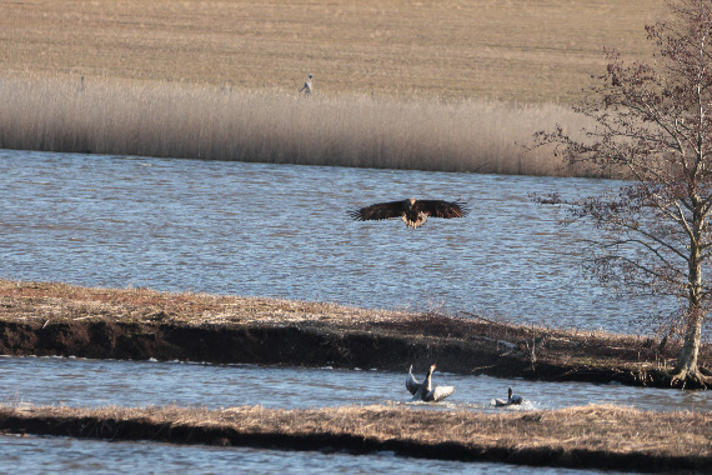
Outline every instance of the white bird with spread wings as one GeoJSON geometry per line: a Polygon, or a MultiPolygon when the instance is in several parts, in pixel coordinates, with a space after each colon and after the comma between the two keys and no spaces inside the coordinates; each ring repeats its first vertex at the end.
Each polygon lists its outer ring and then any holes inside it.
{"type": "Polygon", "coordinates": [[[434,402],[441,401],[455,392],[455,386],[435,386],[433,389],[431,381],[433,371],[437,368],[433,363],[430,367],[425,379],[422,383],[416,380],[412,373],[413,366],[411,364],[406,381],[406,388],[413,396],[413,400],[420,400],[428,402],[434,402]]]}

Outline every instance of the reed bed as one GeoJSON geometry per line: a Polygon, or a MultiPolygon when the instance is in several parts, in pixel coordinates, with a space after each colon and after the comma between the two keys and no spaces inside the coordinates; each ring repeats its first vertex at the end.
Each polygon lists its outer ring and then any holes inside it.
{"type": "Polygon", "coordinates": [[[378,450],[392,450],[399,454],[433,458],[475,460],[495,460],[523,464],[627,469],[650,471],[693,469],[708,470],[712,465],[712,414],[688,412],[655,413],[608,405],[594,405],[551,411],[531,411],[520,413],[485,414],[469,411],[412,410],[408,408],[383,406],[349,407],[302,410],[278,410],[252,406],[242,406],[221,410],[169,407],[125,408],[118,407],[82,408],[0,405],[0,430],[13,432],[118,439],[145,439],[184,443],[203,443],[219,445],[249,445],[311,450],[324,448],[353,450],[360,453],[378,450]]]}
{"type": "Polygon", "coordinates": [[[587,122],[564,107],[551,104],[521,105],[490,101],[468,100],[447,101],[430,98],[394,99],[351,94],[335,97],[314,95],[308,98],[280,92],[257,92],[205,85],[112,79],[87,80],[66,76],[49,77],[37,76],[31,79],[11,77],[0,80],[0,147],[6,148],[69,152],[319,165],[559,176],[598,176],[594,170],[566,165],[548,149],[531,149],[533,132],[561,123],[576,131],[587,122]]]}

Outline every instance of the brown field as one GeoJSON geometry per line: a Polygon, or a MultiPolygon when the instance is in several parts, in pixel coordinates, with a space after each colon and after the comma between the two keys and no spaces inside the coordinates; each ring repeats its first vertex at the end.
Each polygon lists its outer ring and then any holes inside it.
{"type": "MultiPolygon", "coordinates": [[[[168,293],[145,289],[117,289],[89,288],[57,283],[23,282],[0,280],[0,354],[72,355],[96,358],[187,360],[223,363],[252,363],[373,367],[404,372],[411,363],[424,366],[436,361],[443,371],[536,379],[606,382],[614,380],[625,384],[670,387],[669,372],[680,349],[679,341],[669,342],[661,349],[659,339],[654,337],[532,327],[494,321],[471,315],[422,314],[388,310],[373,310],[322,303],[188,293],[168,293]]],[[[712,345],[704,343],[699,354],[702,371],[712,376],[712,345]]]]}
{"type": "Polygon", "coordinates": [[[51,77],[65,74],[78,81],[82,74],[90,82],[97,77],[223,85],[228,81],[237,89],[295,92],[300,87],[307,72],[313,72],[316,91],[329,96],[347,93],[409,97],[496,99],[523,103],[568,102],[577,98],[591,75],[603,71],[602,47],[614,46],[633,59],[650,53],[642,27],[665,15],[664,0],[624,2],[617,0],[513,0],[508,2],[445,0],[436,2],[316,0],[259,2],[239,0],[155,0],[147,3],[141,0],[32,0],[4,3],[0,20],[0,60],[4,75],[51,77]]]}
{"type": "Polygon", "coordinates": [[[358,453],[380,450],[393,451],[400,455],[461,460],[490,460],[523,464],[634,470],[638,471],[709,470],[712,466],[712,413],[675,412],[657,413],[606,405],[594,405],[551,411],[533,411],[522,413],[485,414],[466,411],[437,411],[381,406],[299,410],[278,410],[244,406],[218,410],[171,407],[128,408],[112,407],[89,409],[61,407],[11,406],[0,406],[0,432],[62,435],[120,440],[153,440],[173,442],[244,446],[248,445],[310,450],[326,448],[347,450],[358,453]]]}
{"type": "Polygon", "coordinates": [[[613,171],[599,172],[583,166],[567,167],[547,149],[531,150],[533,132],[560,124],[573,131],[588,123],[562,106],[579,100],[592,75],[604,71],[603,46],[615,46],[630,60],[651,54],[642,26],[665,16],[664,0],[625,2],[611,0],[555,2],[535,0],[413,3],[400,0],[377,2],[327,2],[159,1],[60,0],[4,3],[0,24],[0,104],[0,147],[50,151],[369,167],[539,175],[620,176],[613,171]],[[315,92],[312,101],[299,100],[296,94],[307,72],[313,72],[315,92]]]}

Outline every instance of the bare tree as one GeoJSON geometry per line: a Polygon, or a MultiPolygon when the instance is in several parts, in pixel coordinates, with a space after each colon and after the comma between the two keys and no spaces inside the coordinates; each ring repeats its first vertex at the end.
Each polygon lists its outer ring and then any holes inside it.
{"type": "Polygon", "coordinates": [[[606,52],[610,62],[590,98],[575,109],[592,119],[592,125],[579,136],[571,135],[559,126],[554,131],[537,133],[540,144],[554,144],[569,162],[587,161],[598,167],[623,171],[631,180],[608,194],[567,202],[556,196],[540,198],[540,202],[568,204],[572,217],[592,221],[601,231],[589,260],[591,271],[603,281],[638,295],[675,296],[681,301],[683,345],[671,377],[671,385],[686,387],[704,387],[711,382],[699,369],[698,360],[703,324],[711,306],[712,287],[703,272],[709,269],[712,256],[712,235],[709,221],[712,205],[712,0],[678,0],[670,5],[673,13],[669,22],[646,27],[648,38],[657,48],[651,63],[625,63],[615,51],[606,52]]]}

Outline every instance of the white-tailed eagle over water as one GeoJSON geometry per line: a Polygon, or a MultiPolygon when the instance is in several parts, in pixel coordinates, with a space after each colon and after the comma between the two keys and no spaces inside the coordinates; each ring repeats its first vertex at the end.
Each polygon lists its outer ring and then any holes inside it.
{"type": "Polygon", "coordinates": [[[459,218],[465,216],[468,211],[465,207],[464,203],[439,200],[419,200],[411,198],[405,200],[381,203],[376,204],[364,207],[356,211],[349,212],[352,218],[360,221],[371,220],[380,220],[400,217],[406,225],[415,229],[424,224],[429,217],[446,218],[459,218]]]}

